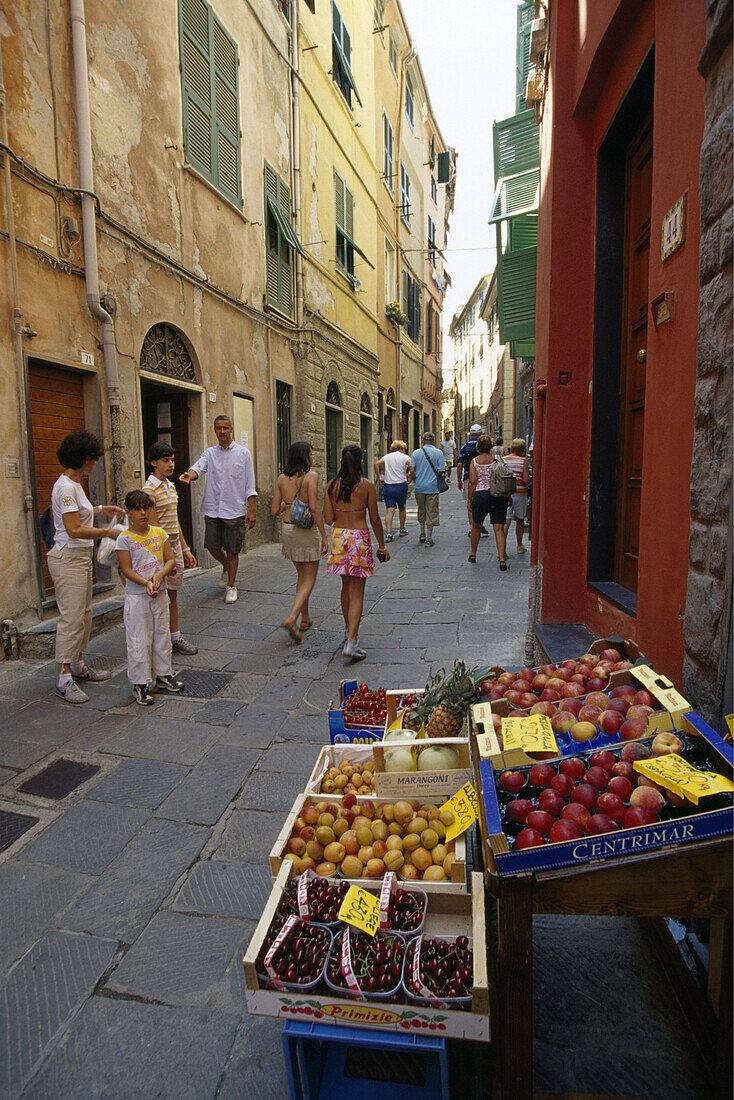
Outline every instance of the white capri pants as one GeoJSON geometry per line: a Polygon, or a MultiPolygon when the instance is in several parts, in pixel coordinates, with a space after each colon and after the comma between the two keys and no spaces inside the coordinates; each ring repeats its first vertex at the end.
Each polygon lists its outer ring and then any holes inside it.
{"type": "Polygon", "coordinates": [[[133,684],[148,684],[157,676],[167,676],[172,674],[172,650],[169,620],[169,607],[165,589],[161,589],[157,597],[150,597],[146,594],[126,594],[124,604],[124,624],[125,628],[128,666],[127,672],[129,681],[133,684]]]}

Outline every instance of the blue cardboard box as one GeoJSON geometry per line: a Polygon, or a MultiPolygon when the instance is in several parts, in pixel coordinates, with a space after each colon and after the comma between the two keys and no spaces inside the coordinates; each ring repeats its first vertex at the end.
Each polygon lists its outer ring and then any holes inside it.
{"type": "Polygon", "coordinates": [[[330,740],[332,744],[349,743],[369,744],[382,740],[384,732],[383,726],[366,726],[355,728],[345,727],[343,705],[346,698],[357,689],[359,681],[355,680],[345,680],[340,683],[339,692],[339,702],[330,704],[328,714],[330,740]]]}
{"type": "MultiPolygon", "coordinates": [[[[620,829],[614,832],[513,851],[504,830],[496,782],[499,772],[488,759],[479,763],[482,828],[486,859],[501,877],[616,859],[629,855],[639,856],[649,851],[732,834],[734,820],[734,808],[731,804],[731,797],[716,796],[711,810],[702,809],[692,813],[680,808],[667,818],[648,825],[620,829]]],[[[691,711],[670,718],[669,726],[687,735],[690,741],[708,749],[712,766],[731,778],[733,763],[732,745],[727,744],[696,712],[691,711]]],[[[576,754],[584,757],[590,749],[576,754]]],[[[553,767],[558,761],[546,761],[553,767]]]]}

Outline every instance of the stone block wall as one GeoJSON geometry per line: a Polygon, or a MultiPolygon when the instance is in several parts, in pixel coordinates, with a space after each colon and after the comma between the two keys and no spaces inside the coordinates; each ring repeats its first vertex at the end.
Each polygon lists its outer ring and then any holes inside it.
{"type": "Polygon", "coordinates": [[[712,726],[721,728],[723,713],[730,713],[731,663],[732,544],[731,521],[732,453],[732,129],[734,125],[732,99],[732,0],[706,0],[707,40],[698,68],[705,81],[705,124],[700,166],[701,237],[699,327],[693,458],[691,476],[691,521],[689,551],[689,576],[685,622],[684,695],[712,726]]]}

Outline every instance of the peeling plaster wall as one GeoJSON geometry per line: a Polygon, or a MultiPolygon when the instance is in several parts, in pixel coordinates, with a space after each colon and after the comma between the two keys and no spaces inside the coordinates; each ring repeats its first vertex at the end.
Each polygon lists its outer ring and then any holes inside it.
{"type": "MultiPolygon", "coordinates": [[[[112,293],[117,301],[116,335],[122,400],[123,481],[126,489],[138,483],[144,469],[138,360],[147,331],[161,321],[175,326],[190,347],[204,392],[190,395],[189,445],[192,459],[214,440],[210,422],[214,411],[232,411],[234,391],[253,398],[260,517],[250,544],[270,538],[269,504],[275,472],[273,376],[296,385],[289,325],[263,313],[265,274],[263,167],[266,160],[290,180],[290,91],[288,27],[274,5],[256,5],[262,26],[249,7],[238,0],[217,0],[216,14],[238,45],[242,204],[239,210],[185,164],[179,60],[178,4],[148,5],[140,1],[86,0],[86,18],[95,187],[102,212],[97,228],[101,291],[112,293]],[[179,264],[211,285],[200,285],[174,266],[179,264]],[[242,306],[212,291],[214,285],[242,306]],[[207,392],[217,393],[216,405],[208,401],[207,392]]],[[[87,386],[91,402],[88,427],[109,433],[99,328],[86,306],[81,239],[70,245],[60,235],[62,217],[81,219],[78,201],[14,173],[12,182],[17,236],[37,248],[18,247],[18,274],[23,318],[39,334],[26,344],[27,355],[71,369],[80,368],[82,351],[95,358],[87,386]]],[[[10,147],[24,160],[70,188],[79,184],[68,0],[49,0],[49,30],[44,2],[18,0],[0,14],[0,31],[7,98],[10,147]]],[[[23,563],[0,577],[0,614],[17,618],[29,614],[35,595],[22,504],[22,480],[3,477],[0,469],[0,556],[23,563]]],[[[0,421],[5,455],[20,455],[19,409],[10,326],[9,248],[0,238],[0,309],[5,320],[0,327],[0,421]]],[[[111,487],[108,461],[99,483],[100,500],[111,487]]],[[[7,230],[4,192],[0,201],[0,229],[7,230]]],[[[204,486],[196,486],[192,498],[196,512],[204,486]]]]}

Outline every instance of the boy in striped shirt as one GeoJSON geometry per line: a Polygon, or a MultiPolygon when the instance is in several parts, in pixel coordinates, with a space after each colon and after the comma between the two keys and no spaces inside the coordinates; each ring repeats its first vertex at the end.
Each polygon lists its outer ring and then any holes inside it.
{"type": "Polygon", "coordinates": [[[183,585],[184,566],[192,568],[198,563],[186,544],[178,518],[178,498],[175,486],[171,479],[175,465],[175,452],[169,444],[157,441],[149,448],[147,459],[152,471],[142,488],[154,499],[155,507],[150,514],[150,523],[166,531],[174,554],[175,571],[167,577],[171,636],[173,652],[184,654],[197,654],[198,648],[186,640],[180,632],[177,596],[183,585]]]}

